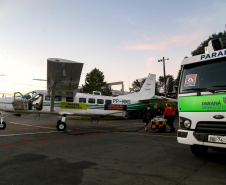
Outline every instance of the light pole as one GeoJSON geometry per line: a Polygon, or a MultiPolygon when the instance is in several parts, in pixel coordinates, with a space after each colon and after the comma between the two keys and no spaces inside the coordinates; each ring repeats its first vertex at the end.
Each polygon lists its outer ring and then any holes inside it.
{"type": "Polygon", "coordinates": [[[163,66],[164,78],[164,90],[165,96],[166,98],[166,93],[167,95],[166,90],[166,81],[165,68],[165,60],[169,60],[169,58],[165,59],[163,56],[163,59],[158,60],[158,62],[163,62],[163,66]]]}

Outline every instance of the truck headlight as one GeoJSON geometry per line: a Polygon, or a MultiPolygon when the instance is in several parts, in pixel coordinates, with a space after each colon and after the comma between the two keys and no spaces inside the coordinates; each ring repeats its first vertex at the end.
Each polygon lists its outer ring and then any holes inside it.
{"type": "Polygon", "coordinates": [[[187,129],[185,130],[190,129],[192,121],[191,123],[191,120],[183,117],[180,117],[180,127],[183,129],[187,129]]]}
{"type": "Polygon", "coordinates": [[[190,128],[191,124],[192,123],[188,120],[186,120],[184,121],[184,125],[186,128],[190,128]]]}

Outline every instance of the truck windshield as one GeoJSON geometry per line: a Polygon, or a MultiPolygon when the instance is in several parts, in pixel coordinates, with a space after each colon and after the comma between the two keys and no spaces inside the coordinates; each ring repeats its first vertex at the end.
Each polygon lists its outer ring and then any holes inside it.
{"type": "Polygon", "coordinates": [[[226,90],[226,58],[222,58],[220,59],[216,59],[204,62],[192,63],[194,64],[185,65],[183,71],[180,86],[180,93],[190,93],[194,92],[211,91],[226,90]]]}

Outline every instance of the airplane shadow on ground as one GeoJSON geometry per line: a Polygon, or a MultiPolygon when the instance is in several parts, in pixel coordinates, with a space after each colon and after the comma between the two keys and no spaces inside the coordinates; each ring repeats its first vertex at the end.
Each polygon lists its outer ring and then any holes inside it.
{"type": "Polygon", "coordinates": [[[40,184],[44,185],[51,184],[81,184],[83,175],[83,170],[91,167],[97,164],[91,162],[85,161],[70,163],[64,159],[58,158],[48,158],[47,156],[36,154],[20,154],[22,155],[17,155],[12,158],[0,163],[1,168],[0,172],[1,172],[1,185],[8,184],[24,184],[22,185],[31,184],[40,184]]]}

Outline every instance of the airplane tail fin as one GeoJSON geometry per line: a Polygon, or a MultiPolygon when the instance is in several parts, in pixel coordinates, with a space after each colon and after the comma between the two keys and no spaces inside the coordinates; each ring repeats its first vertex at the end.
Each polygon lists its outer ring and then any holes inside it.
{"type": "Polygon", "coordinates": [[[155,87],[156,75],[154,74],[149,74],[140,91],[139,92],[139,100],[144,100],[151,99],[154,95],[155,97],[155,87]]]}
{"type": "Polygon", "coordinates": [[[125,96],[129,96],[128,97],[140,100],[148,100],[155,96],[155,87],[156,75],[154,74],[149,74],[140,91],[138,92],[127,95],[125,96]]]}

